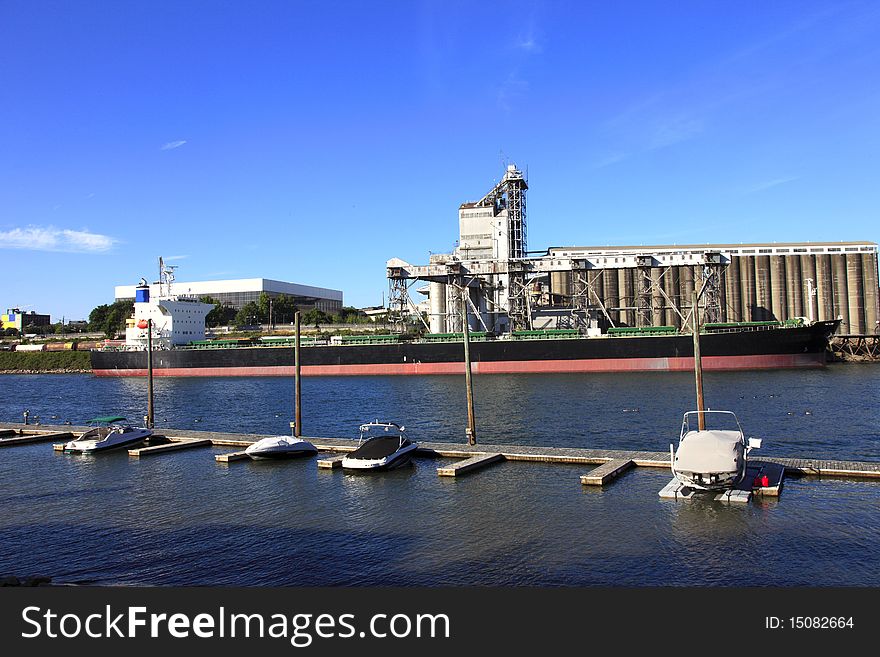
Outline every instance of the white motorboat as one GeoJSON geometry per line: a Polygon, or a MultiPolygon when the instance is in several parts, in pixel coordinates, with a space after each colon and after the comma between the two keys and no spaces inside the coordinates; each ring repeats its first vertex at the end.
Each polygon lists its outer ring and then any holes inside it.
{"type": "Polygon", "coordinates": [[[741,482],[745,474],[749,451],[761,447],[761,439],[750,438],[746,444],[743,432],[738,420],[732,411],[690,411],[684,414],[679,443],[677,451],[670,445],[672,471],[677,480],[686,486],[701,490],[724,490],[732,488],[741,482]],[[703,430],[699,428],[699,418],[703,414],[703,430]],[[710,421],[716,428],[708,428],[710,421]]]}
{"type": "Polygon", "coordinates": [[[150,429],[139,427],[132,427],[126,418],[117,416],[108,416],[91,419],[88,425],[95,425],[79,437],[66,443],[63,452],[87,454],[135,445],[150,437],[153,433],[150,429]]]}
{"type": "Polygon", "coordinates": [[[385,470],[402,466],[410,461],[414,453],[418,449],[418,445],[407,438],[405,434],[405,427],[392,422],[381,422],[377,421],[360,425],[360,439],[357,449],[345,455],[341,462],[344,469],[365,470],[385,470]]]}
{"type": "Polygon", "coordinates": [[[281,436],[263,438],[249,446],[244,452],[253,460],[284,459],[311,456],[318,453],[317,448],[309,441],[296,437],[281,436]]]}

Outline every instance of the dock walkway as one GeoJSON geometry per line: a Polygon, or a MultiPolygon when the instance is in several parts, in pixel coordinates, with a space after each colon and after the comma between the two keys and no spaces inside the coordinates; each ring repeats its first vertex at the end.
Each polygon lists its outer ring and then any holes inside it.
{"type": "MultiPolygon", "coordinates": [[[[634,466],[669,469],[669,452],[532,446],[509,444],[485,444],[475,445],[434,442],[420,442],[416,457],[439,457],[468,459],[493,455],[500,455],[495,460],[537,462],[560,464],[580,464],[601,466],[612,461],[625,462],[631,461],[634,466]]],[[[773,463],[783,466],[786,474],[829,477],[866,478],[880,478],[880,462],[847,461],[812,458],[762,457],[758,460],[767,463],[773,463]]],[[[163,428],[162,433],[172,441],[207,440],[214,447],[223,446],[244,448],[256,441],[269,436],[258,434],[243,434],[163,428]]],[[[13,429],[35,437],[45,434],[68,432],[79,434],[89,427],[30,425],[18,423],[0,423],[0,430],[13,429]]],[[[358,439],[309,437],[310,441],[322,452],[348,452],[356,448],[358,439]]]]}

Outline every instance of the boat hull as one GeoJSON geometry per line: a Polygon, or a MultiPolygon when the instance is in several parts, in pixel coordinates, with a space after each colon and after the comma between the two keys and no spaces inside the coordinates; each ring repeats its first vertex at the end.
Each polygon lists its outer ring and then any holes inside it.
{"type": "Polygon", "coordinates": [[[66,444],[63,451],[66,453],[90,454],[130,447],[143,442],[151,435],[151,432],[147,433],[140,432],[139,435],[130,437],[125,440],[114,441],[112,444],[106,445],[95,444],[94,446],[89,445],[77,446],[77,439],[66,444]]]}
{"type": "Polygon", "coordinates": [[[316,455],[319,450],[310,442],[300,439],[284,437],[278,438],[267,438],[253,444],[244,451],[252,460],[277,460],[307,457],[316,455]]]}
{"type": "MultiPolygon", "coordinates": [[[[693,371],[693,340],[690,335],[607,337],[556,339],[476,341],[471,343],[472,373],[479,374],[670,371],[693,371]]],[[[459,342],[405,342],[401,343],[366,345],[310,346],[301,349],[301,375],[306,376],[375,375],[461,375],[464,371],[463,344],[459,342]]],[[[838,323],[832,321],[817,323],[808,327],[749,330],[704,334],[701,339],[702,365],[704,370],[731,370],[797,368],[819,368],[825,365],[827,339],[838,323]]],[[[295,372],[293,347],[241,347],[220,349],[179,349],[154,352],[153,376],[293,376],[295,372]]],[[[92,372],[98,376],[143,376],[147,375],[145,351],[91,351],[92,372]]]]}
{"type": "Polygon", "coordinates": [[[293,451],[275,451],[267,452],[249,453],[248,456],[253,460],[282,460],[300,458],[313,456],[318,452],[306,450],[295,450],[293,451]]]}
{"type": "Polygon", "coordinates": [[[365,471],[378,471],[389,470],[404,466],[410,462],[417,448],[417,444],[411,443],[389,454],[374,458],[366,457],[358,457],[355,452],[345,456],[342,461],[342,466],[344,470],[365,471]]]}

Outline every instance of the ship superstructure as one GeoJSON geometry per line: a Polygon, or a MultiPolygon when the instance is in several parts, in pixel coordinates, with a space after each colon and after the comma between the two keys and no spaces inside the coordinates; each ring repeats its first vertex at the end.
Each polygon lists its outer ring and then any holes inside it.
{"type": "Polygon", "coordinates": [[[128,350],[143,350],[147,349],[149,328],[152,324],[152,341],[155,349],[167,349],[205,339],[205,318],[214,306],[200,301],[196,298],[176,293],[174,289],[174,266],[166,265],[160,256],[159,261],[159,295],[151,298],[150,287],[144,278],[136,288],[133,316],[127,321],[124,347],[128,350]]]}

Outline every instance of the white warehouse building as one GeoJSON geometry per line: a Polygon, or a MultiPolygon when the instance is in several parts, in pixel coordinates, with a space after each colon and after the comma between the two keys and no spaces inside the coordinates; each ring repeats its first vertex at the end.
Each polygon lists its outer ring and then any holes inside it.
{"type": "MultiPolygon", "coordinates": [[[[171,294],[186,297],[210,297],[232,308],[240,309],[249,302],[257,302],[261,294],[265,293],[271,298],[285,295],[293,298],[294,302],[301,311],[316,309],[329,313],[338,312],[343,306],[343,295],[342,291],[262,278],[187,282],[174,281],[171,285],[171,294]]],[[[136,285],[115,286],[115,300],[134,300],[136,285]]],[[[159,282],[150,284],[150,296],[155,299],[160,295],[159,282]]]]}

